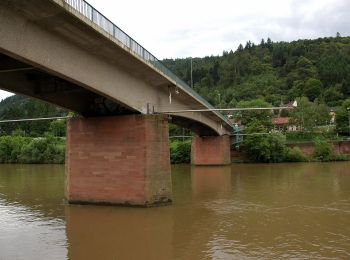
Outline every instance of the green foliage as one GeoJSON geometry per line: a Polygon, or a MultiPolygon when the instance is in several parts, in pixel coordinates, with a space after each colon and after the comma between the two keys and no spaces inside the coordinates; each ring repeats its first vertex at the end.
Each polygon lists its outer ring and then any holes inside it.
{"type": "Polygon", "coordinates": [[[53,120],[55,121],[51,121],[49,128],[50,133],[55,136],[60,137],[64,137],[66,134],[66,120],[53,120]]]}
{"type": "Polygon", "coordinates": [[[171,163],[175,164],[182,163],[190,163],[191,159],[191,140],[181,141],[175,140],[170,142],[170,157],[171,163]]]}
{"type": "Polygon", "coordinates": [[[305,83],[304,92],[305,96],[309,98],[309,100],[313,101],[318,97],[320,96],[323,86],[322,82],[320,80],[312,78],[309,78],[305,83]]]}
{"type": "Polygon", "coordinates": [[[334,159],[334,153],[331,144],[330,144],[325,140],[317,138],[314,142],[315,146],[313,156],[316,160],[325,161],[330,161],[334,159]]]}
{"type": "MultiPolygon", "coordinates": [[[[67,111],[44,102],[21,96],[15,95],[9,97],[5,99],[0,102],[0,119],[3,120],[10,119],[8,120],[17,119],[35,118],[46,117],[65,116],[67,113],[67,111]]],[[[33,121],[29,122],[22,122],[4,123],[0,125],[0,135],[12,135],[16,131],[21,131],[21,135],[36,137],[43,136],[45,132],[48,132],[50,128],[50,121],[33,121]]]]}
{"type": "MultiPolygon", "coordinates": [[[[297,97],[306,96],[312,101],[317,100],[324,100],[328,106],[337,106],[344,99],[350,96],[350,37],[321,38],[314,40],[301,40],[290,42],[272,42],[271,39],[263,40],[257,45],[251,42],[239,46],[236,51],[224,52],[222,56],[213,56],[193,59],[193,77],[195,89],[216,106],[224,107],[235,106],[237,101],[257,99],[262,99],[269,102],[273,105],[278,105],[283,101],[290,101],[297,97]],[[218,93],[221,96],[219,100],[218,93]]],[[[176,73],[186,82],[190,85],[190,58],[173,60],[169,59],[163,61],[168,67],[176,73]]]]}
{"type": "Polygon", "coordinates": [[[336,127],[338,132],[343,133],[348,133],[349,131],[349,114],[346,108],[341,108],[337,110],[336,115],[336,120],[335,118],[336,123],[336,127]]]}
{"type": "Polygon", "coordinates": [[[0,162],[3,163],[16,163],[20,162],[19,158],[21,155],[22,149],[25,145],[31,141],[31,138],[19,136],[2,136],[4,137],[0,137],[0,162]]]}
{"type": "Polygon", "coordinates": [[[327,132],[287,132],[285,133],[286,137],[287,143],[292,143],[299,142],[312,141],[316,138],[319,138],[329,140],[340,140],[340,138],[334,131],[331,131],[327,132]]]}
{"type": "Polygon", "coordinates": [[[341,103],[341,101],[344,97],[339,87],[331,87],[327,89],[326,89],[323,94],[325,102],[330,106],[339,106],[341,103]]]}
{"type": "MultiPolygon", "coordinates": [[[[250,123],[253,120],[258,120],[265,126],[270,125],[271,123],[270,118],[272,115],[271,111],[267,110],[259,110],[261,111],[255,110],[251,110],[253,111],[243,111],[236,115],[236,118],[238,118],[241,120],[242,124],[246,125],[250,123]]],[[[270,104],[266,102],[262,99],[253,99],[255,100],[243,101],[238,102],[237,107],[240,108],[262,107],[265,108],[270,107],[270,104]]]]}
{"type": "Polygon", "coordinates": [[[306,162],[308,161],[308,157],[305,155],[303,153],[300,149],[299,147],[295,147],[291,148],[287,147],[285,153],[285,161],[290,162],[306,162]]]}
{"type": "Polygon", "coordinates": [[[191,131],[182,127],[180,127],[171,123],[169,123],[169,136],[191,136],[191,131]]]}
{"type": "Polygon", "coordinates": [[[316,126],[321,125],[325,125],[329,124],[330,118],[329,112],[327,107],[325,104],[314,102],[310,102],[306,97],[297,98],[298,106],[291,111],[291,117],[290,124],[298,126],[305,132],[312,132],[316,126]]]}
{"type": "Polygon", "coordinates": [[[243,142],[243,150],[245,155],[248,160],[255,162],[280,162],[284,160],[285,146],[285,136],[279,133],[273,133],[269,134],[263,126],[261,122],[257,119],[253,119],[247,126],[246,133],[248,134],[245,138],[243,142]]]}
{"type": "Polygon", "coordinates": [[[345,100],[344,100],[341,107],[336,111],[336,120],[335,118],[336,123],[336,127],[338,132],[343,133],[349,133],[349,115],[350,111],[348,111],[348,108],[350,108],[350,98],[349,98],[345,100]]]}
{"type": "Polygon", "coordinates": [[[269,145],[269,158],[268,162],[280,162],[284,161],[286,139],[284,135],[280,133],[273,133],[267,136],[267,137],[269,145]]]}
{"type": "Polygon", "coordinates": [[[45,137],[36,138],[17,136],[2,136],[0,139],[0,162],[3,163],[63,163],[64,159],[65,147],[64,140],[60,138],[55,138],[51,136],[45,137]]]}

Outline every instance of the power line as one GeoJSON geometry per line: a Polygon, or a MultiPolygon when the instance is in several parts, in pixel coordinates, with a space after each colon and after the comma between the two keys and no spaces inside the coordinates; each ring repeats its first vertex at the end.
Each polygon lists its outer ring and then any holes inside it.
{"type": "Polygon", "coordinates": [[[239,111],[243,111],[262,110],[275,110],[288,109],[292,109],[292,107],[288,107],[287,106],[283,107],[264,107],[246,108],[223,108],[205,109],[190,109],[166,111],[159,111],[155,113],[166,113],[164,114],[173,113],[177,113],[196,112],[203,112],[222,111],[227,111],[232,112],[239,111]]]}
{"type": "Polygon", "coordinates": [[[66,119],[71,118],[71,116],[66,116],[62,117],[53,117],[37,118],[33,118],[21,119],[5,120],[0,120],[0,123],[5,123],[18,122],[35,121],[42,121],[49,120],[66,119]]]}

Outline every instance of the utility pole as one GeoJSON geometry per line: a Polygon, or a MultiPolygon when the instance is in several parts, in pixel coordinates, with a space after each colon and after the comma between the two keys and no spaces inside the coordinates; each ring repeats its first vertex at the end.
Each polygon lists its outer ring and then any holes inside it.
{"type": "Polygon", "coordinates": [[[193,59],[191,56],[191,88],[193,88],[193,59]]]}

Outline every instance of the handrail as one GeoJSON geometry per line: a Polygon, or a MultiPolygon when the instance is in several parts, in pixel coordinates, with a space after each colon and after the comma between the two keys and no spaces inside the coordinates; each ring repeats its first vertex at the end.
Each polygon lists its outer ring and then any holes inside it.
{"type": "MultiPolygon", "coordinates": [[[[182,80],[169,69],[159,60],[136,41],[107,18],[102,14],[94,8],[94,7],[84,0],[64,0],[67,4],[84,16],[97,25],[102,29],[119,41],[126,47],[149,64],[173,80],[174,80],[177,85],[179,85],[209,108],[215,108],[194,90],[194,89],[190,87],[182,80]]],[[[216,111],[213,112],[228,124],[231,125],[227,117],[220,113],[216,111]]]]}

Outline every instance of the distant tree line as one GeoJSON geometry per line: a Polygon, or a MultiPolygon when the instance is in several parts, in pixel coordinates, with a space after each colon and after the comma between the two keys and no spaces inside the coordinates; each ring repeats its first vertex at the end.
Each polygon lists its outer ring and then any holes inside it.
{"type": "MultiPolygon", "coordinates": [[[[17,95],[13,95],[5,99],[0,102],[0,120],[26,119],[30,118],[51,117],[59,117],[68,115],[68,111],[47,103],[27,97],[17,95]]],[[[24,136],[38,137],[43,136],[48,132],[49,132],[56,136],[65,136],[65,120],[56,120],[52,121],[40,121],[0,123],[0,135],[11,135],[15,133],[18,135],[20,133],[24,136]]]]}
{"type": "MultiPolygon", "coordinates": [[[[312,102],[316,100],[332,107],[339,106],[350,94],[350,37],[343,37],[320,38],[315,40],[301,40],[290,42],[274,42],[270,39],[262,39],[260,44],[255,44],[249,41],[244,46],[240,44],[236,51],[224,51],[221,56],[213,56],[193,59],[193,76],[194,88],[216,106],[227,107],[235,107],[240,100],[249,100],[262,98],[267,102],[275,105],[292,100],[298,97],[305,96],[312,102]]],[[[191,58],[183,59],[164,59],[164,63],[190,85],[191,75],[190,66],[191,58]]]]}
{"type": "MultiPolygon", "coordinates": [[[[319,125],[325,125],[330,120],[329,113],[331,109],[336,111],[336,130],[342,134],[347,134],[349,130],[347,109],[350,105],[350,37],[341,37],[338,33],[336,37],[321,38],[313,40],[301,40],[290,42],[273,42],[270,38],[261,40],[260,44],[255,44],[249,41],[244,45],[239,45],[236,51],[224,51],[222,55],[199,58],[193,58],[193,80],[195,90],[217,107],[261,107],[278,106],[297,99],[300,101],[300,107],[291,114],[282,112],[281,116],[293,116],[291,123],[301,126],[306,132],[319,125]]],[[[190,64],[191,58],[183,59],[164,59],[164,63],[190,85],[191,77],[190,64]]],[[[258,114],[262,116],[258,118],[266,125],[270,122],[273,115],[267,111],[253,112],[244,112],[237,113],[233,115],[245,125],[258,114]]]]}

